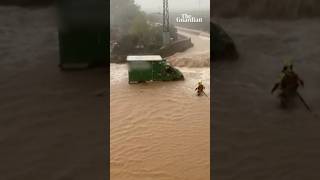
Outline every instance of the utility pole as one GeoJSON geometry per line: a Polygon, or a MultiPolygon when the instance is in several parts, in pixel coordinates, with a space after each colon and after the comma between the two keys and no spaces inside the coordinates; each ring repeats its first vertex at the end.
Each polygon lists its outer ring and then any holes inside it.
{"type": "Polygon", "coordinates": [[[163,46],[165,46],[170,43],[170,36],[169,19],[169,9],[168,0],[163,0],[163,46]]]}

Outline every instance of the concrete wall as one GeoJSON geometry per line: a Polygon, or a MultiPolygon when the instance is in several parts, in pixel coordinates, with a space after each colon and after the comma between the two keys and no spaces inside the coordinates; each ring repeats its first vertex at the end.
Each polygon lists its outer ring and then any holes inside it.
{"type": "Polygon", "coordinates": [[[160,49],[160,53],[159,54],[163,57],[167,57],[172,55],[176,53],[177,52],[182,52],[193,46],[192,41],[191,43],[191,38],[186,37],[181,35],[180,34],[178,40],[171,43],[167,46],[160,49]]]}

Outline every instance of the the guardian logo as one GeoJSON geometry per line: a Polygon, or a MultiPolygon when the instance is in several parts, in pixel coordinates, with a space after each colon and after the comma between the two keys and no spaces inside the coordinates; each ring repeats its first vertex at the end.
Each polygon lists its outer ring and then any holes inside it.
{"type": "Polygon", "coordinates": [[[176,22],[181,23],[199,23],[203,22],[203,18],[200,18],[194,17],[191,15],[184,13],[186,14],[182,14],[181,17],[178,17],[176,18],[176,22]]]}

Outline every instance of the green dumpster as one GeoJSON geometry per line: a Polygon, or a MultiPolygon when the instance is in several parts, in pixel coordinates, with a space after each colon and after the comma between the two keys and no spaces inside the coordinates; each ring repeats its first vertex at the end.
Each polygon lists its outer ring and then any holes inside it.
{"type": "Polygon", "coordinates": [[[60,60],[60,66],[62,69],[77,68],[85,68],[107,63],[107,48],[108,43],[107,40],[108,30],[107,23],[108,25],[107,10],[107,2],[104,0],[61,0],[57,2],[59,18],[59,38],[60,60]]]}
{"type": "Polygon", "coordinates": [[[127,56],[128,68],[129,83],[136,83],[150,81],[163,81],[180,80],[184,79],[184,77],[182,73],[177,69],[168,64],[165,59],[158,55],[140,55],[138,56],[127,56]]]}

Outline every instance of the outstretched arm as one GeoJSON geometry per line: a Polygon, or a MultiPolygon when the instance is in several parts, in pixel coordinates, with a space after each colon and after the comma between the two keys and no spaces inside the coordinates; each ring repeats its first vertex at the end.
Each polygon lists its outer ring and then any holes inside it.
{"type": "Polygon", "coordinates": [[[304,86],[304,81],[299,78],[298,80],[299,82],[302,86],[303,88],[304,86]]]}
{"type": "Polygon", "coordinates": [[[276,83],[272,89],[271,92],[271,94],[273,94],[275,90],[279,87],[279,83],[276,83]]]}

